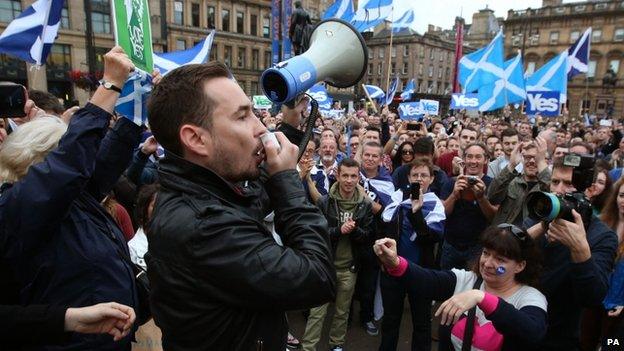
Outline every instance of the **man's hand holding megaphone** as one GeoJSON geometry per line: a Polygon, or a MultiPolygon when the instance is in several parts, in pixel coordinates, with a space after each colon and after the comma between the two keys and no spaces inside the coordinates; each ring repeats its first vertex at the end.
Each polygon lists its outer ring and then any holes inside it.
{"type": "Polygon", "coordinates": [[[282,105],[282,122],[290,125],[295,128],[299,128],[301,126],[303,118],[303,113],[307,108],[308,104],[310,100],[307,96],[303,96],[303,98],[296,104],[294,108],[290,108],[286,105],[282,105]]]}

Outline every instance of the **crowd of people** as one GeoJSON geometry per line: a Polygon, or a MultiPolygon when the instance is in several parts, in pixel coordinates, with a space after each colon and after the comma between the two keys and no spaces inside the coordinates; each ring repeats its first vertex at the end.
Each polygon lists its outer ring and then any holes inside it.
{"type": "MultiPolygon", "coordinates": [[[[401,120],[391,108],[374,109],[365,104],[339,118],[320,117],[307,144],[302,130],[307,114],[308,98],[278,111],[256,110],[222,63],[183,66],[157,78],[148,103],[149,128],[113,113],[119,92],[101,85],[85,106],[66,109],[48,92],[30,91],[23,118],[4,119],[0,134],[0,267],[5,284],[1,292],[0,344],[8,349],[74,350],[130,350],[137,327],[152,318],[161,331],[164,350],[244,350],[325,349],[320,343],[323,328],[329,328],[329,348],[335,351],[351,349],[346,337],[349,328],[360,327],[377,340],[380,351],[397,350],[405,301],[410,304],[411,350],[430,350],[435,339],[439,350],[593,350],[624,334],[624,177],[624,125],[605,116],[591,120],[531,117],[505,110],[497,116],[470,116],[458,110],[443,118],[425,115],[420,121],[401,120]],[[285,314],[290,311],[305,311],[305,332],[293,334],[285,314]],[[280,145],[260,138],[272,131],[280,145]],[[541,199],[541,204],[528,206],[527,199],[541,199]]],[[[105,54],[104,80],[120,88],[134,67],[119,47],[105,54]]]]}

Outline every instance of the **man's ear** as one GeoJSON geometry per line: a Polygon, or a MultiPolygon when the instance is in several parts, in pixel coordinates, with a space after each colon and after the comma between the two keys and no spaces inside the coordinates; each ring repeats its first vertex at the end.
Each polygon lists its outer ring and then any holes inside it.
{"type": "Polygon", "coordinates": [[[209,152],[212,148],[212,138],[210,134],[201,127],[189,124],[185,124],[180,128],[179,135],[181,145],[185,152],[200,156],[209,156],[209,152]]]}

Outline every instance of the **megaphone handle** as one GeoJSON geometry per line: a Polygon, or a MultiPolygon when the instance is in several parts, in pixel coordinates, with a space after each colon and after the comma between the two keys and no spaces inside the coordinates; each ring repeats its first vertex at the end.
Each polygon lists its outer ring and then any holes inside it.
{"type": "Polygon", "coordinates": [[[318,103],[313,97],[308,94],[304,94],[310,98],[311,110],[309,115],[305,123],[305,130],[304,135],[299,146],[298,162],[300,160],[304,153],[308,143],[312,137],[313,131],[316,121],[319,116],[318,111],[318,103]]]}

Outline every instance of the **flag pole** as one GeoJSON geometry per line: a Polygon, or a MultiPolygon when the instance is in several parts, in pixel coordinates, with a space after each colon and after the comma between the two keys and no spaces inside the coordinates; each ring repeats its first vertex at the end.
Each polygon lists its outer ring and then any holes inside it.
{"type": "MultiPolygon", "coordinates": [[[[390,78],[391,67],[392,57],[393,35],[394,31],[392,25],[393,23],[394,5],[392,5],[391,10],[390,19],[391,17],[390,30],[390,36],[389,49],[390,47],[388,58],[387,76],[386,83],[386,95],[388,94],[389,90],[390,78]]],[[[386,102],[387,100],[387,96],[386,97],[386,102]]],[[[392,99],[394,98],[393,96],[392,99]]]]}
{"type": "Polygon", "coordinates": [[[454,63],[453,80],[453,93],[460,93],[460,89],[459,85],[458,76],[459,62],[463,53],[463,24],[460,13],[460,17],[456,17],[456,32],[455,55],[454,63]]]}
{"type": "Polygon", "coordinates": [[[368,100],[370,101],[374,109],[375,113],[378,113],[378,110],[375,103],[370,96],[367,89],[366,88],[365,84],[362,84],[362,87],[368,100]]]}

